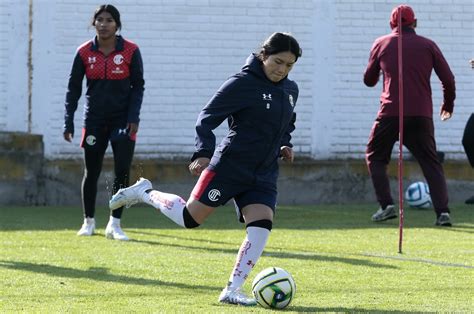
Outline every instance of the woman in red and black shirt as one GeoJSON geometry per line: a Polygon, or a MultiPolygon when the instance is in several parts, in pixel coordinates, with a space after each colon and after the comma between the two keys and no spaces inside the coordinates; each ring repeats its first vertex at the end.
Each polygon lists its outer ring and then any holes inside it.
{"type": "MultiPolygon", "coordinates": [[[[77,49],[69,79],[68,87],[65,104],[65,121],[63,134],[66,141],[71,142],[74,134],[74,114],[77,108],[79,99],[82,93],[82,82],[85,75],[87,79],[87,84],[81,145],[84,149],[85,170],[82,185],[82,196],[84,215],[84,223],[77,235],[91,236],[94,232],[95,228],[94,216],[98,182],[106,149],[110,140],[114,156],[115,174],[113,189],[114,194],[119,188],[129,186],[129,174],[135,146],[136,134],[138,130],[140,109],[142,102],[144,89],[143,66],[141,55],[137,45],[117,34],[121,28],[120,13],[113,5],[101,5],[96,10],[93,16],[92,23],[96,30],[96,36],[83,44],[77,49]]],[[[120,224],[122,209],[112,211],[106,230],[106,237],[118,240],[129,240],[121,229],[120,224]]]]}

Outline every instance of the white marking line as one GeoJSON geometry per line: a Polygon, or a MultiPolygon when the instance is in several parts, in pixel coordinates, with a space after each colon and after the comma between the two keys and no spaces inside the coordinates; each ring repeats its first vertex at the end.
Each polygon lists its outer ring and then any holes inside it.
{"type": "Polygon", "coordinates": [[[436,261],[425,259],[413,258],[409,258],[393,256],[389,256],[379,255],[366,253],[364,254],[360,254],[363,256],[380,258],[387,259],[399,260],[403,261],[416,262],[425,263],[435,265],[450,267],[456,267],[463,268],[474,269],[474,266],[464,265],[463,264],[447,263],[436,261]]]}
{"type": "MultiPolygon", "coordinates": [[[[462,264],[448,263],[418,258],[409,258],[393,256],[380,255],[368,253],[361,254],[347,254],[350,256],[355,256],[372,257],[384,259],[401,260],[399,261],[415,262],[424,263],[441,266],[450,267],[456,267],[461,268],[474,269],[474,266],[466,265],[462,264]]],[[[331,256],[337,257],[343,259],[345,255],[340,255],[332,253],[325,253],[319,252],[320,256],[333,257],[331,256]]],[[[314,256],[316,253],[304,252],[295,252],[291,251],[293,252],[287,254],[296,254],[304,256],[314,256]]],[[[264,252],[261,256],[277,257],[280,255],[277,253],[275,254],[264,252]]]]}

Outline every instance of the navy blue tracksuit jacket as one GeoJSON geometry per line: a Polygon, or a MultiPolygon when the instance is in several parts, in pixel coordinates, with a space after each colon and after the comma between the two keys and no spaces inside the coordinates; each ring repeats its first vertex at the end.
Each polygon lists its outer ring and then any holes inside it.
{"type": "Polygon", "coordinates": [[[287,146],[292,147],[290,134],[295,128],[296,115],[294,109],[298,96],[298,87],[296,83],[286,78],[277,83],[271,82],[263,72],[262,63],[253,53],[247,60],[241,71],[230,78],[224,83],[199,114],[196,125],[196,151],[192,158],[205,157],[211,158],[209,170],[228,172],[232,180],[247,183],[262,182],[275,183],[278,176],[278,162],[281,146],[287,146]],[[226,118],[230,129],[216,149],[216,138],[212,131],[220,125],[226,118]]]}

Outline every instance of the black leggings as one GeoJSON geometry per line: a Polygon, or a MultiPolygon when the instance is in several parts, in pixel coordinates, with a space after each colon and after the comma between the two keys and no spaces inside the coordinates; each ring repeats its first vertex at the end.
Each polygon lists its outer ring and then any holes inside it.
{"type": "Polygon", "coordinates": [[[467,156],[471,166],[474,167],[474,113],[472,113],[466,124],[462,140],[462,143],[467,156]]]}
{"type": "MultiPolygon", "coordinates": [[[[101,145],[96,145],[92,147],[87,145],[84,146],[84,155],[85,167],[84,176],[82,182],[82,198],[84,214],[85,217],[94,217],[96,201],[98,181],[102,168],[103,160],[107,146],[107,142],[101,145]]],[[[130,170],[134,152],[135,145],[135,141],[128,139],[124,139],[117,141],[111,141],[114,159],[114,169],[115,175],[112,194],[119,189],[129,185],[130,170]]],[[[123,207],[110,212],[112,217],[121,218],[123,207]]]]}

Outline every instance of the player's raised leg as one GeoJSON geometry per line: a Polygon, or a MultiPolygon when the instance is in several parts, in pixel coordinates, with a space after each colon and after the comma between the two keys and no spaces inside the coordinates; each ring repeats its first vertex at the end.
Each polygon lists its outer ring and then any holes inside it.
{"type": "Polygon", "coordinates": [[[152,185],[150,181],[144,178],[140,178],[136,183],[129,187],[120,189],[114,194],[109,202],[109,207],[111,210],[115,210],[119,208],[124,206],[128,208],[135,204],[142,202],[146,202],[144,200],[145,192],[152,189],[152,185]]]}
{"type": "Polygon", "coordinates": [[[145,203],[151,205],[174,222],[184,228],[193,228],[197,227],[212,213],[213,209],[191,198],[187,203],[184,199],[177,195],[154,190],[150,181],[144,178],[140,178],[135,184],[129,187],[121,189],[114,195],[109,202],[109,206],[111,210],[124,206],[129,207],[138,203],[145,203]]]}

